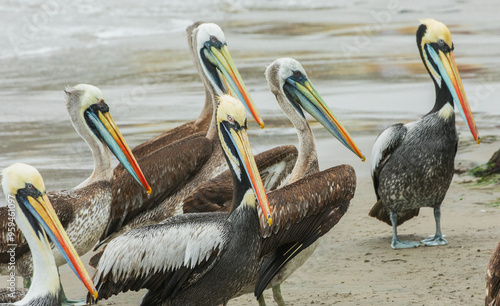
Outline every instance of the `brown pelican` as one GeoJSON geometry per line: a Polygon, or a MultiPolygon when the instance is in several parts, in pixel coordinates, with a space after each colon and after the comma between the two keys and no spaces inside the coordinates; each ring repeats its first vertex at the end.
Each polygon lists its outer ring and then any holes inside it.
{"type": "Polygon", "coordinates": [[[500,305],[500,242],[497,247],[493,253],[487,268],[486,277],[486,291],[485,306],[496,306],[500,305]]]}
{"type": "Polygon", "coordinates": [[[240,139],[246,139],[244,132],[246,122],[242,108],[231,107],[231,112],[227,111],[231,98],[223,97],[218,115],[219,138],[231,170],[235,186],[230,212],[180,215],[168,219],[161,224],[135,229],[111,241],[103,253],[95,277],[100,299],[129,290],[150,289],[142,301],[142,305],[214,305],[225,302],[254,280],[262,265],[262,258],[270,258],[257,285],[267,286],[268,277],[274,275],[292,256],[308,246],[334,226],[345,212],[354,193],[356,182],[354,171],[351,166],[343,165],[310,176],[268,194],[272,207],[272,225],[268,225],[269,218],[268,205],[264,205],[258,221],[254,197],[251,190],[253,186],[262,208],[262,199],[266,199],[260,179],[258,185],[250,183],[258,177],[255,164],[243,162],[240,139]],[[238,136],[238,130],[245,136],[238,136]],[[297,198],[297,194],[305,195],[297,198]]]}
{"type": "MultiPolygon", "coordinates": [[[[66,87],[66,105],[73,125],[78,134],[86,141],[94,157],[94,170],[91,176],[73,189],[49,192],[47,196],[53,204],[63,226],[78,253],[84,254],[90,250],[98,240],[104,229],[109,216],[111,197],[111,181],[113,170],[111,165],[110,150],[114,154],[136,181],[147,190],[151,189],[109,112],[109,108],[101,91],[92,85],[81,84],[74,87],[66,87]]],[[[29,284],[29,276],[33,273],[32,254],[26,242],[17,230],[15,237],[16,270],[17,274],[27,277],[27,287],[29,284]]],[[[10,257],[6,242],[10,234],[7,229],[8,217],[8,210],[5,206],[0,209],[1,241],[0,266],[7,272],[10,257]]],[[[66,262],[64,256],[53,248],[56,266],[60,266],[66,262]]]]}
{"type": "MultiPolygon", "coordinates": [[[[204,82],[207,94],[206,105],[198,120],[165,133],[157,138],[138,147],[132,152],[138,152],[143,156],[138,161],[154,190],[152,196],[147,196],[141,189],[134,186],[130,177],[123,175],[120,169],[115,170],[113,182],[113,191],[111,215],[106,230],[101,239],[104,243],[123,232],[139,226],[160,222],[173,215],[182,212],[182,200],[203,182],[214,177],[227,168],[216,135],[215,112],[215,97],[224,93],[230,94],[244,102],[262,128],[264,126],[228,51],[224,34],[218,25],[210,23],[197,23],[187,29],[189,42],[195,64],[204,82]],[[210,128],[203,123],[211,119],[210,128]]],[[[267,168],[262,165],[272,160],[263,156],[257,158],[259,169],[269,173],[275,164],[286,163],[279,170],[284,173],[292,167],[294,161],[288,162],[295,154],[295,149],[288,147],[279,150],[292,154],[276,154],[282,159],[277,159],[267,168]]]]}
{"type": "Polygon", "coordinates": [[[217,133],[228,164],[233,174],[233,180],[236,185],[231,213],[191,214],[180,215],[168,219],[162,224],[143,227],[131,231],[113,240],[107,245],[101,258],[94,278],[96,282],[100,297],[105,299],[119,292],[144,288],[150,289],[142,300],[141,305],[214,305],[225,302],[242,287],[242,281],[259,268],[256,264],[260,249],[260,227],[256,204],[260,205],[268,222],[272,224],[272,219],[267,196],[251,151],[246,133],[247,122],[243,105],[237,100],[229,96],[222,96],[217,111],[217,133]],[[215,284],[224,289],[216,291],[207,284],[215,284]]]}
{"type": "MultiPolygon", "coordinates": [[[[21,230],[26,239],[33,254],[33,261],[34,271],[32,284],[28,292],[21,301],[11,304],[1,304],[4,305],[61,305],[62,290],[57,267],[48,238],[53,242],[55,246],[78,277],[93,296],[97,298],[97,292],[93,283],[56,214],[48,198],[42,177],[36,169],[26,164],[16,163],[2,171],[2,189],[8,200],[9,220],[8,228],[14,228],[14,221],[21,230]]],[[[13,246],[13,237],[7,241],[9,246],[13,246]]],[[[9,275],[15,275],[15,269],[10,269],[9,275]]]]}
{"type": "MultiPolygon", "coordinates": [[[[280,58],[273,62],[266,70],[266,76],[271,90],[281,108],[296,128],[299,140],[298,157],[295,165],[286,183],[291,184],[319,172],[319,166],[314,136],[303,112],[305,110],[321,123],[332,135],[364,161],[365,159],[345,129],[336,118],[328,106],[323,100],[309,79],[302,65],[296,60],[289,58],[280,58]]],[[[231,193],[232,187],[228,182],[227,173],[223,173],[213,180],[209,181],[198,189],[185,200],[185,205],[193,211],[204,211],[203,208],[207,207],[212,210],[217,207],[221,210],[226,210],[231,207],[223,203],[231,200],[231,193]]],[[[290,263],[283,267],[276,277],[271,281],[275,301],[280,305],[285,305],[281,293],[280,284],[307,260],[317,246],[317,241],[303,251],[290,263]]],[[[254,292],[254,285],[258,278],[256,273],[251,284],[241,291],[238,295],[254,292]]],[[[307,191],[301,189],[301,193],[294,194],[295,197],[314,197],[307,191]]],[[[266,304],[261,291],[258,295],[260,304],[266,304]]],[[[320,172],[318,177],[331,175],[328,170],[324,172],[320,172]]],[[[271,206],[274,212],[273,200],[271,206]]]]}
{"type": "MultiPolygon", "coordinates": [[[[203,82],[205,89],[205,103],[201,113],[197,119],[186,123],[180,126],[167,131],[158,136],[139,145],[132,150],[135,156],[138,160],[160,148],[167,146],[178,140],[199,133],[207,134],[213,115],[214,109],[214,99],[215,95],[230,94],[239,98],[246,105],[247,109],[253,116],[257,123],[263,128],[264,124],[230,55],[227,46],[225,36],[221,28],[217,24],[209,23],[197,22],[186,28],[188,45],[191,53],[193,62],[203,82]]],[[[115,169],[115,175],[124,170],[122,166],[115,169]]]]}
{"type": "Polygon", "coordinates": [[[435,85],[436,99],[433,109],[418,121],[390,126],[379,135],[373,147],[371,164],[372,174],[377,201],[369,215],[392,225],[393,233],[391,247],[395,249],[416,247],[421,244],[430,246],[448,244],[441,233],[440,222],[440,207],[452,180],[458,137],[455,125],[454,103],[478,144],[480,141],[475,123],[470,110],[453,54],[454,47],[449,30],[444,24],[432,19],[425,19],[419,27],[416,34],[420,56],[435,85]],[[418,242],[397,240],[397,226],[417,215],[421,207],[433,207],[437,231],[434,237],[418,242]]]}

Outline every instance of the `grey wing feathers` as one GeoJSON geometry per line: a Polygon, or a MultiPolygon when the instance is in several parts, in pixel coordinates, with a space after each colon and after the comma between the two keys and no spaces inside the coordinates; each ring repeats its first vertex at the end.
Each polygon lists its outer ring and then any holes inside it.
{"type": "Polygon", "coordinates": [[[372,176],[374,184],[375,191],[377,196],[377,200],[379,199],[378,190],[378,177],[381,170],[384,166],[387,161],[396,148],[400,145],[406,135],[407,129],[402,123],[399,123],[389,127],[380,134],[375,142],[373,146],[372,153],[372,176]]]}
{"type": "Polygon", "coordinates": [[[173,297],[182,287],[190,284],[189,277],[194,271],[198,277],[212,268],[212,264],[224,249],[228,239],[226,220],[226,213],[214,213],[207,218],[207,214],[199,214],[181,215],[167,219],[164,223],[136,229],[114,239],[107,245],[102,256],[99,261],[97,270],[94,276],[94,281],[99,294],[99,299],[107,299],[112,295],[131,290],[137,290],[144,288],[154,291],[158,291],[165,298],[169,296],[173,297]]]}
{"type": "MultiPolygon", "coordinates": [[[[373,217],[390,225],[392,225],[389,212],[386,208],[380,197],[378,192],[379,182],[379,177],[380,173],[392,154],[402,143],[407,133],[407,127],[401,123],[389,127],[379,135],[372,149],[372,177],[377,200],[377,201],[369,212],[369,216],[373,217]]],[[[419,208],[415,209],[411,209],[399,214],[398,215],[397,225],[399,225],[419,214],[419,208]]]]}

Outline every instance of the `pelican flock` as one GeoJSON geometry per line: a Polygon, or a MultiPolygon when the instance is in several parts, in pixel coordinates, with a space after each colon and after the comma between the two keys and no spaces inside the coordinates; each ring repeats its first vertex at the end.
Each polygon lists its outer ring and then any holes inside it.
{"type": "MultiPolygon", "coordinates": [[[[67,87],[65,91],[67,108],[72,124],[77,132],[89,147],[94,159],[94,169],[91,176],[73,189],[47,192],[47,195],[54,207],[60,220],[75,248],[76,252],[83,254],[87,253],[97,242],[104,230],[109,217],[111,201],[111,182],[113,170],[111,163],[110,151],[116,156],[120,163],[126,167],[127,174],[131,175],[136,184],[150,193],[150,188],[133,155],[111,116],[108,106],[100,89],[91,85],[82,84],[72,87],[67,87]]],[[[16,274],[27,279],[26,285],[29,286],[29,280],[33,272],[33,265],[32,254],[26,240],[20,234],[20,228],[14,234],[15,240],[8,243],[10,233],[7,226],[8,221],[8,207],[0,207],[1,240],[0,267],[6,274],[9,268],[10,256],[8,244],[15,244],[16,274]]],[[[63,265],[66,261],[63,255],[53,246],[53,255],[57,266],[63,265]]]]}
{"type": "MultiPolygon", "coordinates": [[[[309,114],[339,142],[364,162],[365,158],[347,131],[313,85],[302,65],[295,59],[284,57],[274,60],[263,72],[270,90],[279,106],[295,128],[299,146],[284,145],[253,155],[247,130],[258,127],[264,129],[264,122],[229,52],[225,34],[216,23],[195,22],[186,31],[190,55],[204,86],[205,102],[198,118],[167,131],[130,149],[112,117],[102,91],[93,85],[83,84],[65,88],[66,106],[73,127],[88,146],[93,156],[94,166],[91,176],[73,189],[47,192],[41,175],[34,167],[18,162],[2,170],[1,184],[7,204],[0,207],[0,274],[9,275],[13,260],[16,275],[24,277],[24,289],[0,290],[0,303],[7,305],[58,305],[75,303],[66,299],[58,268],[66,262],[87,289],[87,303],[96,303],[120,294],[147,289],[139,305],[225,305],[234,303],[230,299],[246,294],[254,294],[255,304],[266,305],[263,292],[271,287],[275,303],[286,306],[280,286],[315,253],[321,237],[330,234],[348,211],[357,189],[356,173],[351,165],[332,165],[321,172],[316,141],[308,118],[309,114]],[[95,270],[91,278],[79,257],[93,250],[89,264],[95,270]],[[115,155],[119,164],[113,168],[111,154],[115,155]]],[[[390,126],[381,132],[373,144],[370,165],[376,201],[368,215],[392,226],[391,248],[408,249],[420,246],[441,246],[449,244],[441,230],[441,205],[452,182],[459,138],[455,120],[455,109],[459,112],[478,145],[480,138],[454,58],[454,46],[448,26],[433,19],[423,19],[417,29],[416,39],[420,57],[434,84],[436,95],[433,108],[419,120],[390,126]],[[436,231],[432,237],[421,241],[399,240],[397,226],[418,215],[421,207],[433,207],[436,231]]],[[[487,266],[485,305],[500,305],[500,243],[487,266]]],[[[356,230],[354,221],[349,227],[356,230]]],[[[356,203],[364,207],[370,203],[356,203]]]]}

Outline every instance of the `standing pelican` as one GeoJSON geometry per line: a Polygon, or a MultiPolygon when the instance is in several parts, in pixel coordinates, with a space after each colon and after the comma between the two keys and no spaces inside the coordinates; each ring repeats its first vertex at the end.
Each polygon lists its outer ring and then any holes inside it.
{"type": "Polygon", "coordinates": [[[500,242],[493,253],[487,268],[486,277],[486,289],[485,306],[496,306],[500,305],[500,242]]]}
{"type": "Polygon", "coordinates": [[[411,248],[422,244],[431,246],[448,244],[441,233],[440,220],[440,207],[452,180],[458,141],[458,136],[455,125],[454,103],[478,144],[480,143],[478,133],[463,87],[453,54],[454,47],[449,30],[444,24],[432,19],[424,19],[416,32],[417,44],[421,58],[435,85],[436,97],[434,106],[430,112],[419,120],[409,123],[390,126],[379,135],[373,147],[371,165],[372,175],[377,201],[369,215],[393,226],[393,236],[391,244],[392,249],[411,248]],[[421,242],[400,241],[397,236],[397,226],[417,215],[421,207],[433,207],[436,226],[435,236],[421,242]]]}
{"type": "MultiPolygon", "coordinates": [[[[215,112],[217,95],[229,94],[243,101],[261,127],[263,123],[228,51],[224,34],[218,25],[210,23],[196,23],[187,29],[189,42],[194,62],[205,85],[207,96],[205,107],[198,120],[167,132],[133,150],[142,156],[138,161],[154,190],[151,196],[147,196],[128,176],[123,175],[119,167],[114,172],[111,216],[101,240],[104,243],[123,232],[139,226],[161,222],[172,215],[182,212],[182,200],[205,181],[214,177],[227,168],[216,135],[215,112]],[[205,122],[210,122],[210,126],[205,126],[205,122]]],[[[271,159],[266,156],[260,156],[257,160],[260,169],[267,173],[276,172],[275,176],[283,176],[279,173],[289,173],[296,156],[294,148],[284,147],[271,159]],[[273,167],[282,163],[285,165],[280,168],[273,167]]]]}
{"type": "MultiPolygon", "coordinates": [[[[49,192],[47,196],[53,204],[63,226],[68,234],[69,239],[73,242],[76,251],[81,254],[87,253],[95,244],[104,230],[109,216],[111,199],[111,181],[113,170],[111,165],[110,150],[138,183],[150,193],[150,188],[131,152],[109,112],[109,108],[101,91],[92,85],[81,84],[74,87],[66,87],[66,106],[73,125],[78,134],[85,140],[91,150],[94,160],[94,169],[91,176],[73,189],[49,192]]],[[[16,274],[27,277],[27,286],[29,283],[29,277],[33,272],[32,252],[18,230],[15,236],[16,274]]],[[[8,264],[10,260],[7,244],[10,234],[7,229],[8,217],[8,210],[5,206],[0,211],[1,246],[0,261],[2,269],[8,274],[8,264]]],[[[60,266],[66,262],[64,256],[53,247],[56,266],[60,266]]]]}
{"type": "Polygon", "coordinates": [[[229,96],[222,96],[217,111],[217,134],[227,162],[232,172],[235,186],[231,213],[191,214],[181,215],[170,218],[161,224],[138,228],[114,239],[107,245],[101,258],[94,278],[96,282],[100,298],[105,299],[120,292],[149,288],[140,305],[216,305],[225,302],[245,285],[244,281],[259,268],[257,264],[261,244],[259,219],[256,206],[258,202],[267,221],[271,224],[272,220],[267,197],[249,145],[246,133],[247,122],[243,105],[237,100],[229,96]],[[217,288],[212,288],[211,284],[217,284],[217,288]]]}
{"type": "MultiPolygon", "coordinates": [[[[97,297],[97,292],[94,285],[56,214],[48,198],[42,177],[36,169],[26,164],[16,163],[2,171],[2,185],[3,191],[7,198],[10,222],[15,221],[25,237],[33,254],[33,264],[34,268],[33,281],[29,290],[22,300],[12,304],[2,304],[5,305],[61,305],[62,291],[58,270],[48,238],[52,241],[71,268],[83,283],[92,296],[97,297]]],[[[15,275],[12,269],[8,275],[15,275]]],[[[9,240],[10,245],[14,241],[9,240]]],[[[9,224],[8,228],[13,228],[9,224]]]]}
{"type": "MultiPolygon", "coordinates": [[[[327,177],[331,174],[328,170],[320,173],[315,141],[314,136],[303,112],[304,109],[317,120],[335,137],[343,144],[364,161],[364,157],[352,140],[347,131],[336,118],[328,106],[323,100],[309,79],[302,65],[296,60],[289,58],[280,58],[273,62],[266,70],[266,75],[271,91],[276,97],[278,103],[295,127],[299,138],[298,158],[286,184],[291,184],[314,174],[327,177]]],[[[230,200],[232,186],[228,184],[227,172],[218,177],[208,182],[198,189],[185,200],[185,207],[189,207],[193,211],[202,211],[206,207],[212,208],[217,207],[226,210],[231,207],[223,203],[230,200]],[[221,194],[227,196],[222,198],[221,194]]],[[[267,282],[271,282],[275,301],[280,305],[285,304],[281,294],[280,284],[307,260],[316,248],[318,244],[316,240],[311,246],[300,253],[293,261],[281,268],[280,272],[271,280],[267,274],[267,282]]],[[[311,199],[315,196],[305,189],[294,192],[288,191],[291,197],[311,199]]],[[[237,295],[253,292],[259,274],[255,274],[253,282],[237,295]]],[[[259,304],[265,304],[264,297],[259,292],[259,304]]],[[[316,180],[311,180],[310,185],[315,184],[316,180]]],[[[271,207],[275,212],[272,200],[271,207]]],[[[287,205],[294,205],[293,201],[287,205]]],[[[284,215],[289,213],[283,210],[284,215]]],[[[327,197],[322,200],[327,202],[327,197]]]]}

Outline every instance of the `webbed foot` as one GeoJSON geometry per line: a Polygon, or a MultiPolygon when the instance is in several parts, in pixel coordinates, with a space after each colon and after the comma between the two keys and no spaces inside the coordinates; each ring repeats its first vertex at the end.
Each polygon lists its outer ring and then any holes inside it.
{"type": "Polygon", "coordinates": [[[391,244],[391,248],[394,249],[400,249],[415,248],[420,246],[421,244],[420,242],[416,241],[408,241],[392,240],[391,244]]]}
{"type": "Polygon", "coordinates": [[[421,241],[422,244],[426,246],[437,246],[444,245],[448,244],[447,240],[441,235],[436,235],[431,238],[425,239],[421,241]]]}

